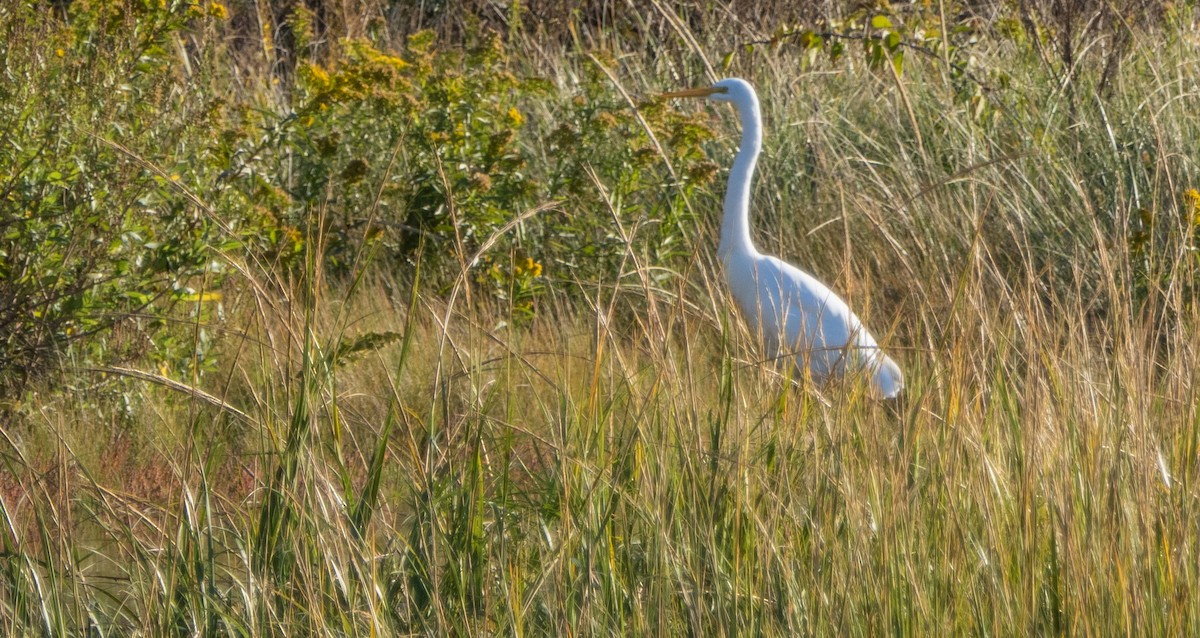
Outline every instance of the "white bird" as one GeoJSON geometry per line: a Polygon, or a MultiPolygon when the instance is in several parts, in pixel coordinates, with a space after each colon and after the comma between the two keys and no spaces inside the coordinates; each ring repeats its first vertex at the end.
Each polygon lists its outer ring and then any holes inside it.
{"type": "Polygon", "coordinates": [[[888,399],[896,397],[903,389],[903,374],[896,362],[883,353],[876,341],[842,299],[814,277],[776,257],[759,253],[752,242],[749,227],[749,213],[751,180],[762,145],[762,124],[758,98],[752,86],[741,78],[727,78],[707,87],[667,93],[663,97],[705,97],[714,101],[731,103],[736,107],[742,123],[742,140],[731,169],[725,200],[718,255],[722,262],[731,293],[751,327],[763,340],[769,356],[775,359],[792,358],[799,373],[807,369],[812,379],[819,383],[848,374],[866,373],[876,396],[888,399]]]}

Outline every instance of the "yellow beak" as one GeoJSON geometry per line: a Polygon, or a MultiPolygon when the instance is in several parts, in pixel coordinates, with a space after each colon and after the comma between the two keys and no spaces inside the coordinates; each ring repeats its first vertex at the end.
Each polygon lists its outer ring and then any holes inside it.
{"type": "Polygon", "coordinates": [[[727,89],[720,87],[707,87],[703,88],[694,88],[660,94],[664,98],[687,98],[706,97],[718,93],[726,93],[727,89]]]}

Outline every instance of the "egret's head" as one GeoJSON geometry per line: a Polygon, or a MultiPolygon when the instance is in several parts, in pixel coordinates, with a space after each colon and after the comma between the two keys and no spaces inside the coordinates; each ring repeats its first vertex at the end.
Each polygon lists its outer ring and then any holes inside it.
{"type": "Polygon", "coordinates": [[[685,89],[681,91],[673,91],[667,92],[661,97],[705,97],[717,102],[739,102],[750,96],[754,95],[754,90],[746,80],[739,78],[726,78],[710,86],[706,86],[702,89],[685,89]]]}
{"type": "Polygon", "coordinates": [[[748,82],[739,78],[726,78],[715,83],[712,88],[718,90],[709,98],[717,101],[738,103],[739,104],[757,100],[754,89],[748,82]]]}
{"type": "Polygon", "coordinates": [[[756,100],[754,91],[750,84],[739,78],[727,78],[714,83],[711,87],[688,89],[679,91],[664,93],[663,97],[669,98],[692,97],[702,97],[721,102],[731,102],[737,104],[744,104],[756,100]]]}

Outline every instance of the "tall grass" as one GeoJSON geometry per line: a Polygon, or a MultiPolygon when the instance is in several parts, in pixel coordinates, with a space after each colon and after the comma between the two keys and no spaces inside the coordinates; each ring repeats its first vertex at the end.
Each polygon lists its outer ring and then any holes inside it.
{"type": "MultiPolygon", "coordinates": [[[[848,297],[907,372],[904,399],[878,404],[859,383],[816,387],[767,366],[726,296],[714,255],[721,186],[698,191],[687,203],[698,222],[687,232],[693,258],[667,268],[634,248],[653,224],[630,216],[598,174],[592,182],[625,252],[618,277],[590,281],[548,262],[548,291],[529,320],[510,301],[467,294],[469,271],[444,289],[424,288],[413,272],[381,273],[365,252],[347,280],[325,277],[320,238],[307,244],[302,268],[290,271],[237,262],[220,325],[221,370],[185,382],[136,367],[72,372],[66,392],[28,393],[4,434],[0,498],[0,630],[9,635],[493,635],[698,635],[1195,634],[1200,631],[1198,528],[1200,333],[1194,297],[1198,204],[1183,193],[1198,184],[1200,59],[1187,39],[1142,41],[1125,60],[1114,96],[1102,99],[1053,85],[1054,73],[1032,50],[1001,42],[979,48],[983,67],[1004,69],[1011,85],[991,118],[980,118],[976,102],[956,100],[952,70],[936,61],[908,62],[902,74],[868,70],[858,57],[815,67],[789,47],[733,48],[721,33],[691,36],[681,21],[678,42],[593,56],[529,44],[531,66],[567,93],[583,68],[604,65],[614,91],[636,98],[679,83],[707,83],[703,64],[738,50],[721,72],[747,77],[761,90],[768,136],[754,195],[753,228],[759,245],[813,272],[848,297]]],[[[729,113],[714,108],[713,160],[726,165],[739,134],[729,113]]]]}

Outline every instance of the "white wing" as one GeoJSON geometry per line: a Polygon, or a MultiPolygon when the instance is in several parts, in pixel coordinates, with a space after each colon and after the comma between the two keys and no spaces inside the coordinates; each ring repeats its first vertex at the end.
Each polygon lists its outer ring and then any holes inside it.
{"type": "Polygon", "coordinates": [[[811,275],[775,257],[758,255],[739,264],[727,264],[727,275],[732,293],[753,329],[761,334],[770,356],[794,358],[796,367],[807,369],[816,381],[843,376],[847,371],[868,370],[878,393],[887,399],[898,394],[903,384],[899,367],[881,351],[875,339],[843,300],[811,275]]]}

